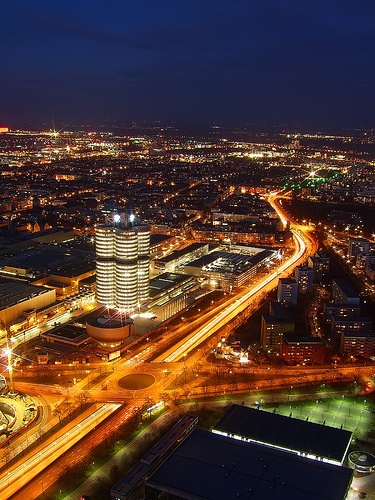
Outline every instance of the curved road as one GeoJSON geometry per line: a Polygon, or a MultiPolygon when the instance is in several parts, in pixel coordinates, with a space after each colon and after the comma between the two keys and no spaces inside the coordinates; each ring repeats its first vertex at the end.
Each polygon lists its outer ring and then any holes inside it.
{"type": "MultiPolygon", "coordinates": [[[[157,361],[162,362],[175,362],[180,360],[196,347],[225,325],[232,319],[239,314],[250,305],[252,299],[259,293],[269,292],[277,286],[278,279],[282,273],[291,273],[295,267],[306,260],[308,256],[316,252],[317,248],[317,242],[305,226],[296,226],[292,230],[295,247],[293,255],[256,285],[243,295],[239,294],[234,301],[201,328],[192,333],[189,337],[183,340],[178,344],[174,346],[162,356],[159,357],[157,361]]],[[[267,199],[285,225],[287,220],[291,221],[290,218],[278,202],[278,193],[272,193],[267,199]]]]}

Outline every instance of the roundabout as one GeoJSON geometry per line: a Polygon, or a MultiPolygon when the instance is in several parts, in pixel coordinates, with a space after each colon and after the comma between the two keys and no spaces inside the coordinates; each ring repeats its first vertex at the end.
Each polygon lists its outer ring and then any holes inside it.
{"type": "Polygon", "coordinates": [[[131,390],[138,390],[145,389],[153,385],[156,379],[153,375],[149,374],[142,374],[136,373],[138,374],[131,374],[123,377],[118,380],[118,384],[121,388],[131,390]]]}

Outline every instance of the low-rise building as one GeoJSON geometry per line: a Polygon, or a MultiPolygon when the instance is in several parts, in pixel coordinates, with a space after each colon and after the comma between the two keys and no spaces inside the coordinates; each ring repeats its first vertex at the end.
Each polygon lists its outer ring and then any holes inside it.
{"type": "Polygon", "coordinates": [[[326,356],[326,348],[324,343],[320,337],[297,337],[292,334],[285,333],[283,337],[281,356],[283,361],[287,364],[314,365],[312,364],[323,364],[326,356]]]}
{"type": "Polygon", "coordinates": [[[209,245],[206,243],[193,243],[185,248],[181,250],[176,250],[169,254],[158,259],[154,259],[151,263],[153,268],[156,273],[167,272],[174,272],[178,268],[182,266],[188,262],[192,260],[208,254],[209,250],[209,245]]]}
{"type": "Polygon", "coordinates": [[[295,325],[294,319],[286,309],[278,302],[270,302],[270,315],[262,316],[261,323],[261,344],[264,352],[270,355],[279,355],[282,351],[283,335],[286,333],[294,333],[295,325]]]}
{"type": "Polygon", "coordinates": [[[353,332],[347,333],[343,332],[341,336],[340,349],[341,354],[348,356],[360,357],[369,359],[375,355],[375,332],[353,332]]]}
{"type": "Polygon", "coordinates": [[[323,315],[323,319],[326,324],[331,324],[333,317],[345,318],[352,317],[359,317],[361,313],[361,308],[359,304],[345,304],[325,303],[324,306],[323,315]]]}
{"type": "Polygon", "coordinates": [[[12,325],[16,325],[20,318],[27,319],[25,315],[25,311],[33,311],[30,316],[30,321],[34,321],[38,311],[48,306],[56,303],[56,291],[45,288],[41,286],[37,286],[26,283],[3,279],[0,279],[0,320],[8,327],[12,329],[12,325]]]}
{"type": "Polygon", "coordinates": [[[345,317],[333,316],[331,325],[332,333],[340,337],[342,333],[349,334],[355,332],[361,332],[363,333],[372,331],[372,319],[368,317],[345,317]]]}
{"type": "Polygon", "coordinates": [[[257,274],[261,270],[265,268],[267,264],[274,255],[275,251],[256,248],[253,248],[252,254],[233,253],[224,251],[214,251],[189,263],[184,266],[184,272],[187,274],[208,279],[214,281],[226,291],[231,291],[250,282],[257,274]]]}
{"type": "Polygon", "coordinates": [[[155,315],[160,321],[164,321],[184,309],[188,304],[188,295],[193,292],[196,288],[200,286],[195,277],[181,274],[166,272],[150,280],[150,299],[146,305],[155,315]]]}

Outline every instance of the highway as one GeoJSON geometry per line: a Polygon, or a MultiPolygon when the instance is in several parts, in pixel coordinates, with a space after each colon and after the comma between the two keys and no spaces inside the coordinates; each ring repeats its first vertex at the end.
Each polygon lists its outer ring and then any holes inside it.
{"type": "Polygon", "coordinates": [[[75,425],[70,426],[69,430],[65,428],[34,450],[28,455],[17,465],[8,469],[0,478],[0,492],[1,498],[8,498],[19,490],[47,467],[62,454],[81,439],[86,434],[101,422],[107,418],[120,405],[116,404],[103,404],[98,407],[92,412],[85,416],[85,418],[75,425]]]}
{"type": "MultiPolygon", "coordinates": [[[[314,254],[317,248],[317,243],[305,226],[297,226],[291,230],[293,234],[294,244],[294,254],[284,262],[243,295],[238,294],[233,302],[220,312],[203,326],[175,345],[154,361],[166,363],[180,361],[191,351],[213,335],[235,317],[248,307],[257,294],[268,292],[276,287],[279,277],[284,274],[290,274],[296,266],[305,261],[309,255],[314,254]]],[[[269,198],[270,203],[276,211],[285,225],[288,219],[287,215],[283,209],[277,202],[277,194],[273,193],[269,198]]]]}

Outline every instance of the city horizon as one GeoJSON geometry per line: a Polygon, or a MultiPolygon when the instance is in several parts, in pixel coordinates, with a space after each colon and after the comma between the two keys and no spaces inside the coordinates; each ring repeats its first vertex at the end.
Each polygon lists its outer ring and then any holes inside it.
{"type": "Polygon", "coordinates": [[[296,125],[251,123],[243,123],[236,126],[222,123],[188,122],[161,121],[156,119],[139,121],[123,122],[119,120],[105,121],[96,123],[84,122],[79,123],[51,121],[37,123],[13,122],[0,122],[0,133],[25,132],[36,132],[56,134],[65,133],[93,132],[104,133],[122,133],[127,136],[134,130],[146,131],[170,134],[174,132],[184,134],[189,133],[195,136],[202,136],[206,134],[221,134],[224,139],[226,134],[239,134],[243,133],[251,135],[263,134],[267,135],[294,136],[314,135],[319,136],[329,136],[361,138],[365,137],[369,138],[375,136],[375,127],[351,127],[303,128],[296,125]]]}
{"type": "Polygon", "coordinates": [[[21,0],[2,5],[2,46],[1,121],[17,127],[53,122],[80,124],[80,120],[97,125],[119,121],[127,123],[160,120],[164,123],[215,123],[220,126],[235,127],[250,123],[294,131],[301,130],[324,131],[374,127],[373,95],[375,76],[374,55],[375,7],[367,2],[353,5],[349,1],[336,6],[320,0],[312,6],[289,0],[281,5],[275,0],[249,3],[241,0],[234,6],[225,3],[192,1],[188,4],[163,1],[157,7],[148,0],[135,4],[109,2],[105,7],[98,1],[82,2],[73,6],[62,2],[55,4],[41,0],[29,4],[21,0]]]}

